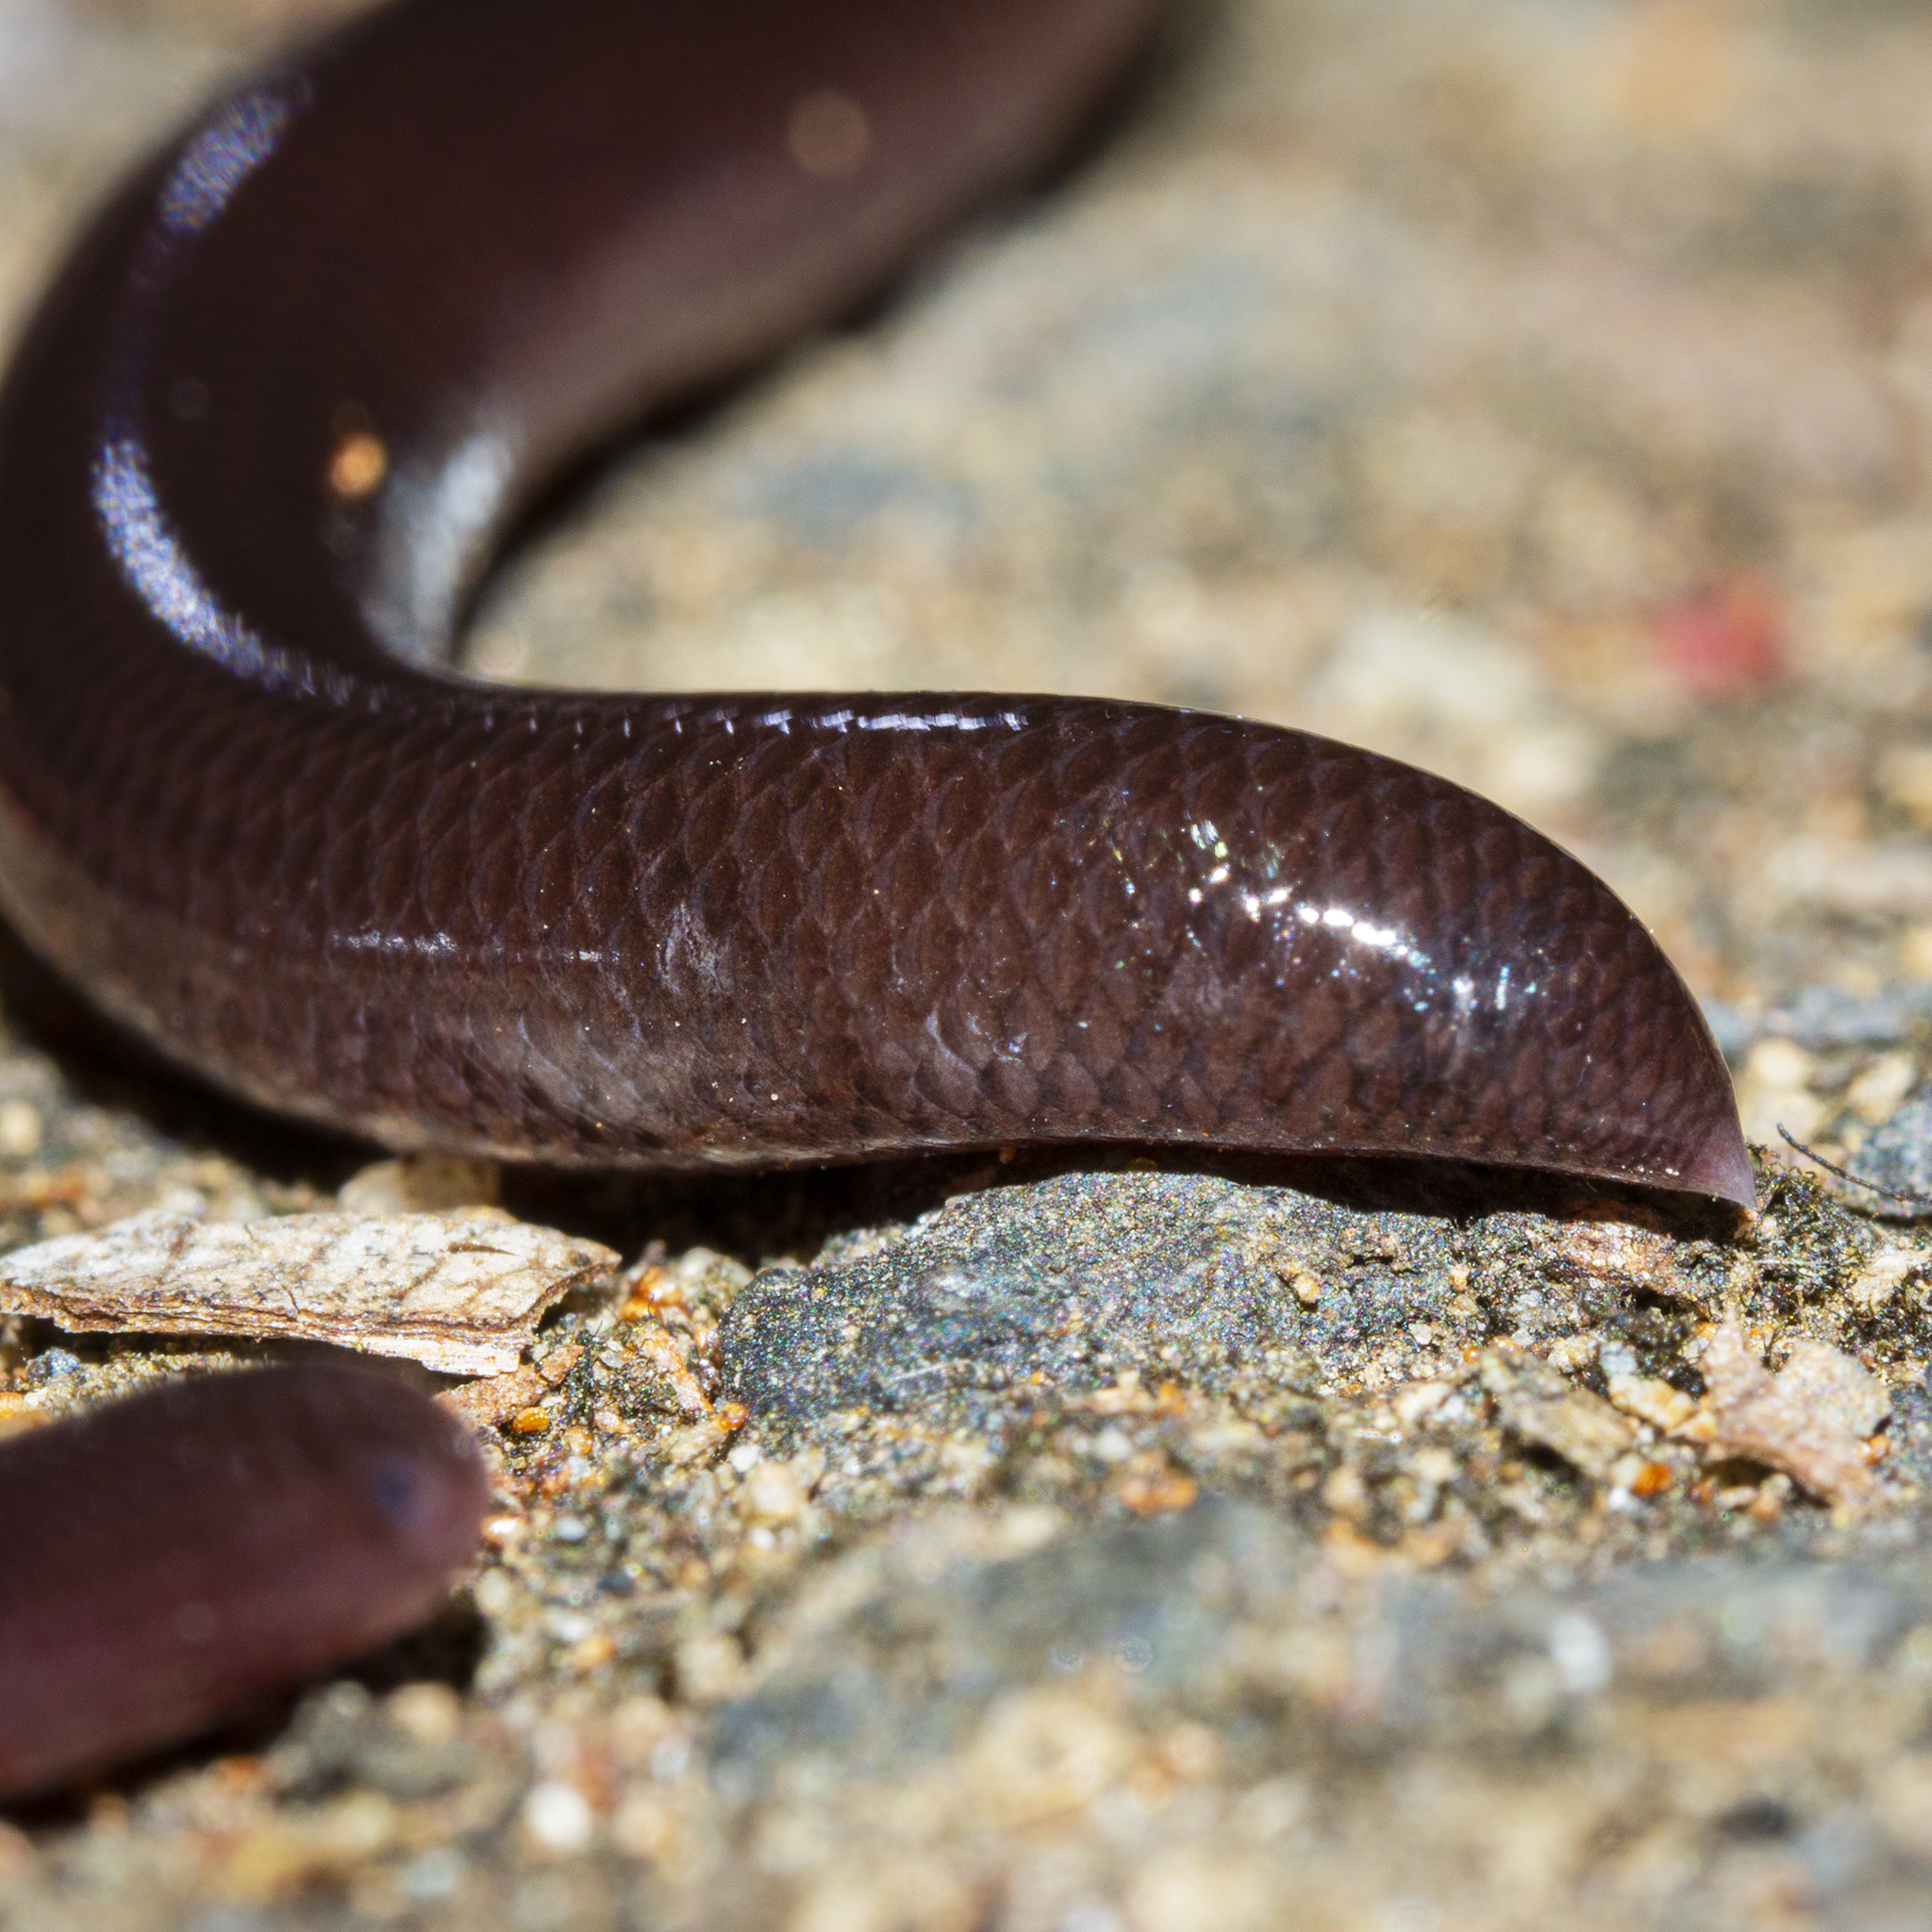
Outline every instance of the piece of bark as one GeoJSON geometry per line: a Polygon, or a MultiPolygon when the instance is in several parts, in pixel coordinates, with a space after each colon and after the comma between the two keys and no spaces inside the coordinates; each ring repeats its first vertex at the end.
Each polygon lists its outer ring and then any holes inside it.
{"type": "Polygon", "coordinates": [[[514,1371],[542,1315],[560,1296],[614,1268],[620,1257],[598,1244],[518,1222],[497,1209],[387,1216],[300,1214],[242,1223],[209,1223],[175,1211],[138,1216],[93,1234],[59,1238],[0,1257],[0,1310],[46,1318],[71,1332],[196,1333],[315,1339],[372,1353],[410,1357],[447,1374],[493,1375],[514,1371]]]}

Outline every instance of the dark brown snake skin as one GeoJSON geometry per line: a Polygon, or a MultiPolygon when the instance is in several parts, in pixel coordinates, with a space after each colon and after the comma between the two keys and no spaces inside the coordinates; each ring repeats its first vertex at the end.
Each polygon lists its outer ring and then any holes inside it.
{"type": "Polygon", "coordinates": [[[1601,882],[1520,821],[1447,783],[1363,752],[1257,724],[1090,699],[944,695],[627,697],[490,690],[439,670],[475,571],[534,486],[610,425],[734,373],[872,290],[952,218],[1047,159],[1141,46],[1163,0],[404,0],[219,103],[119,195],[81,244],[29,331],[0,406],[0,904],[37,950],[183,1064],[254,1100],[387,1141],[597,1165],[774,1164],[1011,1142],[1095,1141],[1457,1157],[1753,1200],[1728,1076],[1692,1000],[1651,939],[1601,882]]]}
{"type": "Polygon", "coordinates": [[[316,1362],[243,1374],[196,1376],[142,1391],[83,1418],[0,1442],[0,1801],[41,1790],[196,1731],[253,1696],[352,1658],[429,1617],[474,1550],[491,1483],[467,1426],[420,1393],[372,1369],[316,1362]]]}

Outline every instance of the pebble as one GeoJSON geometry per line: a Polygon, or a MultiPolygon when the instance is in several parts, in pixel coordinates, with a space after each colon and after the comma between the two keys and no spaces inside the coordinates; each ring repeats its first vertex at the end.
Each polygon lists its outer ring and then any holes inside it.
{"type": "Polygon", "coordinates": [[[741,1491],[741,1507],[752,1524],[780,1526],[796,1521],[808,1503],[807,1488],[796,1471],[787,1462],[760,1462],[745,1475],[741,1491]]]}
{"type": "Polygon", "coordinates": [[[678,1837],[678,1821],[674,1808],[661,1793],[645,1785],[628,1792],[613,1813],[609,1825],[609,1838],[615,1849],[641,1862],[654,1862],[663,1857],[678,1837]]]}
{"type": "Polygon", "coordinates": [[[425,1747],[440,1747],[453,1742],[461,1731],[462,1705],[455,1690],[441,1682],[426,1681],[403,1685],[385,1700],[384,1712],[389,1724],[414,1743],[425,1747]]]}
{"type": "Polygon", "coordinates": [[[1494,1399],[1500,1420],[1516,1435],[1553,1451],[1597,1481],[1608,1481],[1619,1459],[1634,1445],[1630,1425],[1602,1398],[1570,1384],[1555,1367],[1536,1357],[1512,1350],[1491,1349],[1482,1355],[1479,1371],[1482,1387],[1494,1399]]]}
{"type": "Polygon", "coordinates": [[[679,1693],[690,1702],[700,1705],[714,1704],[737,1693],[745,1680],[745,1656],[737,1641],[724,1632],[708,1632],[690,1639],[677,1646],[675,1656],[675,1674],[679,1693]]]}
{"type": "Polygon", "coordinates": [[[1816,1494],[1836,1503],[1860,1504],[1873,1494],[1874,1477],[1862,1445],[1890,1410],[1890,1395],[1882,1384],[1854,1359],[1824,1343],[1802,1338],[1791,1344],[1784,1370],[1774,1377],[1735,1322],[1725,1322],[1710,1336],[1699,1363],[1707,1386],[1707,1401],[1683,1433],[1722,1451],[1753,1458],[1784,1471],[1816,1494]]]}
{"type": "Polygon", "coordinates": [[[1739,1108],[1746,1139],[1758,1144],[1779,1147],[1781,1127],[1799,1140],[1814,1139],[1826,1118],[1826,1103],[1810,1090],[1819,1071],[1813,1056],[1791,1039],[1763,1038],[1751,1048],[1738,1080],[1739,1108]]]}
{"type": "Polygon", "coordinates": [[[1905,1194],[1932,1194],[1932,1089],[1904,1100],[1866,1141],[1859,1151],[1855,1171],[1879,1187],[1905,1194]]]}
{"type": "Polygon", "coordinates": [[[1932,1262],[1932,1253],[1918,1248],[1888,1248],[1877,1251],[1849,1282],[1845,1291],[1848,1300],[1863,1312],[1870,1314],[1888,1304],[1911,1275],[1932,1262]]]}
{"type": "Polygon", "coordinates": [[[1627,1349],[1605,1347],[1601,1357],[1608,1399],[1617,1408],[1668,1434],[1689,1421],[1698,1407],[1694,1398],[1660,1378],[1644,1376],[1636,1372],[1635,1358],[1627,1349]]]}
{"type": "Polygon", "coordinates": [[[19,1098],[0,1102],[0,1156],[16,1158],[29,1158],[40,1151],[44,1136],[44,1123],[41,1111],[30,1103],[19,1098]]]}
{"type": "Polygon", "coordinates": [[[360,1170],[338,1191],[338,1204],[344,1212],[376,1216],[410,1212],[442,1212],[498,1205],[501,1193],[501,1169],[493,1161],[425,1155],[380,1160],[360,1170]]]}
{"type": "Polygon", "coordinates": [[[520,1814],[523,1828],[534,1845],[556,1856],[571,1856],[589,1848],[595,1831],[595,1818],[589,1802],[575,1786],[558,1780],[546,1780],[531,1787],[523,1803],[520,1814]]]}
{"type": "Polygon", "coordinates": [[[1914,1055],[1904,1052],[1879,1054],[1861,1069],[1840,1095],[1840,1105],[1857,1119],[1876,1128],[1893,1118],[1918,1081],[1918,1065],[1914,1055]]]}
{"type": "Polygon", "coordinates": [[[411,1904],[434,1904],[451,1896],[460,1889],[469,1870],[468,1861],[453,1847],[432,1847],[418,1854],[402,1871],[403,1894],[411,1904]]]}
{"type": "Polygon", "coordinates": [[[967,1752],[968,1774],[988,1812],[1009,1825],[1035,1824],[1095,1798],[1108,1782],[1124,1772],[1131,1758],[1131,1740],[1121,1725],[1077,1692],[1041,1687],[1002,1698],[991,1708],[967,1752]]]}

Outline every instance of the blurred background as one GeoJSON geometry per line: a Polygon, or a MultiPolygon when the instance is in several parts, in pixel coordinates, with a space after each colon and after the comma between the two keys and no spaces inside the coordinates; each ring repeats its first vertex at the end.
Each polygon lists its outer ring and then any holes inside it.
{"type": "MultiPolygon", "coordinates": [[[[1113,132],[1068,179],[956,242],[864,325],[810,344],[691,425],[630,444],[554,507],[485,591],[470,657],[493,676],[612,685],[1057,688],[1223,708],[1325,731],[1419,761],[1491,793],[1581,854],[1629,899],[1737,1038],[1806,986],[1859,1000],[1932,980],[1932,18],[1896,0],[1212,0],[1113,132]]],[[[0,314],[11,329],[73,224],[128,159],[225,73],[340,8],[307,0],[0,0],[0,314]]]]}

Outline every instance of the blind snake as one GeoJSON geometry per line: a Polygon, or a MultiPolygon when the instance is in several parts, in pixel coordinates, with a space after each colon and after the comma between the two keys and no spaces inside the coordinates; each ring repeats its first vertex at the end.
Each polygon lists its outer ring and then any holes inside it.
{"type": "MultiPolygon", "coordinates": [[[[873,291],[950,221],[1050,159],[1160,23],[1164,0],[401,0],[240,84],[133,175],[85,233],[27,330],[0,398],[0,908],[35,951],[179,1063],[254,1102],[388,1142],[600,1167],[764,1166],[1041,1141],[1402,1155],[1546,1170],[1754,1204],[1752,1173],[1724,1066],[1684,984],[1642,926],[1587,869],[1502,808],[1391,759],[1276,726],[1098,698],[977,693],[607,695],[488,688],[447,668],[466,597],[495,543],[558,465],[614,426],[727,377],[873,291]]],[[[189,1386],[0,1451],[0,1495],[42,1556],[0,1583],[0,1667],[32,1679],[0,1691],[0,1794],[34,1788],[203,1723],[245,1691],[321,1667],[417,1617],[473,1539],[482,1479],[418,1396],[353,1372],[310,1370],[189,1386]],[[192,1441],[243,1479],[226,1544],[192,1480],[159,1506],[143,1474],[192,1441]],[[358,1584],[369,1616],[303,1608],[331,1562],[358,1584]],[[191,1612],[240,1630],[247,1590],[261,1591],[263,1642],[211,1647],[191,1612]]]]}

